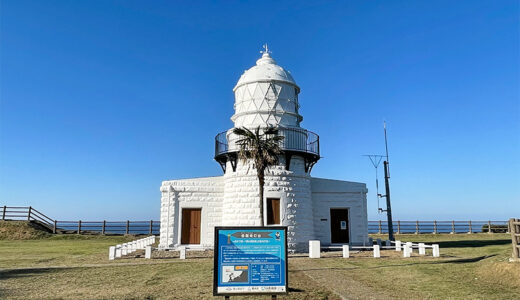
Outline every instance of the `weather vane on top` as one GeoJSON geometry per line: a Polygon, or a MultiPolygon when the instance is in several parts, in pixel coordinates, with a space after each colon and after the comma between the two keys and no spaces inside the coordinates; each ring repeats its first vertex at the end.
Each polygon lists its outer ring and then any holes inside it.
{"type": "Polygon", "coordinates": [[[260,53],[266,54],[273,53],[269,50],[268,45],[267,43],[266,43],[263,45],[264,51],[260,51],[260,53]]]}

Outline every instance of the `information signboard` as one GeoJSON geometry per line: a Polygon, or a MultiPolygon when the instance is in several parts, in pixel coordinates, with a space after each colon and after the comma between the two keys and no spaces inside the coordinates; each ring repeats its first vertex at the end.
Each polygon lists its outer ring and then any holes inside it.
{"type": "Polygon", "coordinates": [[[215,227],[214,252],[214,284],[213,295],[262,294],[286,294],[288,290],[287,251],[286,227],[273,227],[215,227]]]}

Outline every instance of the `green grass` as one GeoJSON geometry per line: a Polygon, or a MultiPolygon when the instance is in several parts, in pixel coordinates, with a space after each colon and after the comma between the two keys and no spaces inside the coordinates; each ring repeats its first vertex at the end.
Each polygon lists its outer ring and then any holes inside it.
{"type": "MultiPolygon", "coordinates": [[[[338,295],[356,299],[420,298],[435,299],[517,299],[520,294],[520,263],[508,263],[511,252],[510,236],[503,234],[472,234],[446,235],[415,235],[397,236],[404,241],[419,241],[440,243],[442,258],[422,257],[403,258],[395,251],[382,251],[382,259],[371,258],[369,253],[352,253],[351,259],[343,259],[337,252],[325,253],[323,259],[309,259],[302,255],[289,258],[289,279],[291,292],[280,299],[341,299],[338,295]]],[[[146,260],[139,258],[127,258],[108,262],[108,246],[133,239],[133,237],[118,237],[59,235],[35,240],[0,240],[0,298],[17,299],[206,299],[212,298],[212,258],[196,258],[183,261],[175,258],[146,260]]]]}

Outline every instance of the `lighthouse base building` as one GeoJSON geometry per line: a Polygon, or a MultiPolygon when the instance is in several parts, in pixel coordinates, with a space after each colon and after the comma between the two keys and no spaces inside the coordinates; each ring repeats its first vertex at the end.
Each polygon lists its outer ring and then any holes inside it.
{"type": "Polygon", "coordinates": [[[282,151],[277,164],[266,169],[263,202],[264,226],[287,226],[288,249],[292,252],[307,252],[309,240],[320,240],[322,245],[339,245],[343,244],[360,245],[367,243],[368,231],[366,198],[367,186],[363,183],[310,177],[312,167],[320,160],[319,136],[299,126],[303,118],[298,112],[300,106],[298,96],[300,90],[289,72],[277,65],[267,49],[255,65],[243,74],[234,89],[235,97],[235,113],[232,117],[234,127],[217,135],[215,139],[215,160],[222,166],[223,176],[186,179],[164,181],[161,186],[161,210],[160,249],[175,249],[181,246],[203,249],[214,247],[214,226],[261,226],[260,214],[259,185],[255,167],[252,161],[243,161],[238,158],[239,146],[236,142],[240,137],[234,135],[233,128],[244,127],[250,129],[275,127],[284,138],[279,144],[282,151]]]}

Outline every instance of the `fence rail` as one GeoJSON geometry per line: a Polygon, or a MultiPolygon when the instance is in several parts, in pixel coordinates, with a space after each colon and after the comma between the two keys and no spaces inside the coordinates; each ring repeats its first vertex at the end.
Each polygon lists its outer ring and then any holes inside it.
{"type": "MultiPolygon", "coordinates": [[[[393,227],[396,234],[404,234],[408,233],[419,234],[428,233],[432,234],[443,233],[486,233],[506,233],[511,232],[507,221],[498,221],[494,220],[480,221],[474,221],[470,220],[466,221],[417,221],[393,221],[393,227]]],[[[381,234],[388,233],[387,221],[368,221],[368,232],[381,234]]]]}
{"type": "MultiPolygon", "coordinates": [[[[104,220],[100,221],[63,221],[50,218],[32,207],[12,207],[4,206],[0,207],[2,215],[2,220],[13,220],[36,221],[56,233],[68,233],[87,234],[91,233],[110,234],[146,234],[155,235],[160,233],[160,221],[148,220],[150,221],[108,221],[104,220]]],[[[490,233],[510,233],[509,221],[475,221],[471,220],[467,221],[399,221],[393,221],[394,232],[398,234],[412,233],[416,234],[433,233],[477,233],[481,232],[490,233]]],[[[372,234],[383,234],[388,233],[387,221],[368,221],[368,232],[372,234]]]]}

